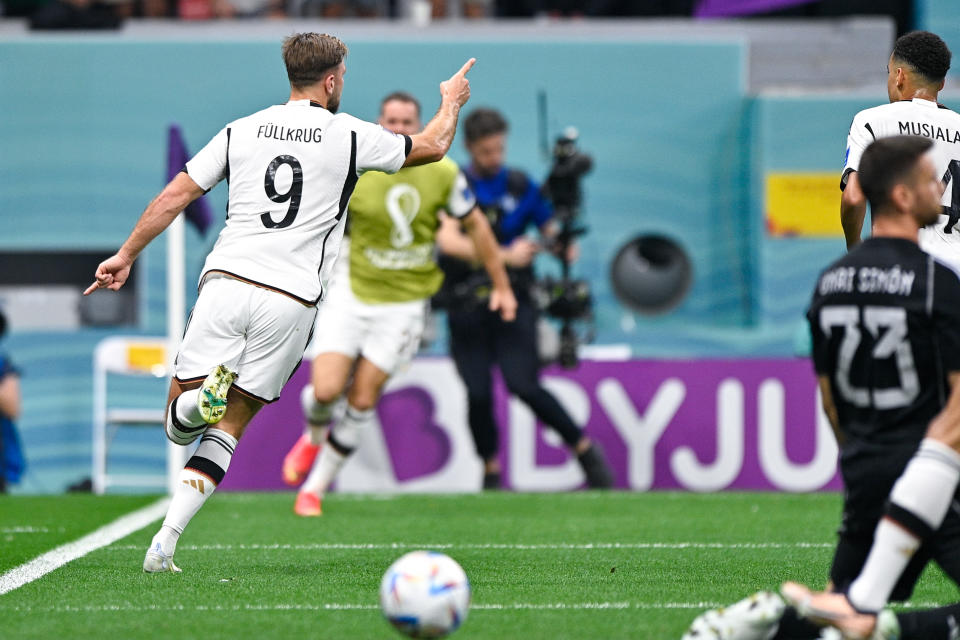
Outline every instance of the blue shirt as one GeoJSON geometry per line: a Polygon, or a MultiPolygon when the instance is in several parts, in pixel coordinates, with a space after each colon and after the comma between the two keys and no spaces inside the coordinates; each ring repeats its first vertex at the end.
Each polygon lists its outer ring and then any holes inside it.
{"type": "MultiPolygon", "coordinates": [[[[7,482],[13,483],[18,482],[25,468],[25,460],[14,422],[7,416],[0,414],[0,472],[4,475],[7,482]]],[[[19,375],[18,371],[4,353],[0,352],[0,380],[9,375],[19,375]]]]}
{"type": "Polygon", "coordinates": [[[521,171],[512,169],[503,168],[495,175],[488,177],[481,177],[473,167],[468,167],[465,174],[476,197],[478,205],[485,213],[497,238],[501,245],[508,245],[518,237],[523,235],[531,224],[540,229],[552,216],[552,209],[549,202],[543,197],[537,184],[521,171]]]}

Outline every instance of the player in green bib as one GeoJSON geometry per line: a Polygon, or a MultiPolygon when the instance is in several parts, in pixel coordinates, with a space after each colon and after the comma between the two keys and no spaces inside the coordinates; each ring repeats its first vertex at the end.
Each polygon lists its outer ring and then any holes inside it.
{"type": "Polygon", "coordinates": [[[439,224],[438,212],[443,211],[454,217],[461,218],[468,215],[475,205],[475,199],[457,164],[447,157],[438,162],[411,168],[393,175],[377,172],[366,173],[361,179],[349,205],[350,241],[349,277],[352,291],[360,301],[371,304],[408,302],[430,298],[439,289],[444,275],[435,260],[435,237],[439,224]]]}
{"type": "MultiPolygon", "coordinates": [[[[326,298],[321,302],[312,343],[305,354],[312,360],[311,383],[304,388],[301,398],[308,426],[283,461],[283,480],[295,486],[307,476],[298,494],[293,511],[302,516],[319,516],[323,495],[358,444],[360,431],[371,422],[383,387],[392,374],[415,355],[425,323],[429,298],[439,289],[444,276],[435,261],[435,238],[443,213],[462,221],[493,284],[489,308],[499,311],[504,320],[513,321],[517,307],[492,230],[457,164],[446,158],[436,163],[404,169],[392,175],[369,171],[359,179],[349,205],[350,242],[344,241],[326,298]],[[342,417],[333,421],[333,408],[345,394],[347,407],[342,417]]],[[[379,124],[395,133],[411,135],[420,130],[420,106],[412,95],[397,91],[382,100],[379,124]]]]}

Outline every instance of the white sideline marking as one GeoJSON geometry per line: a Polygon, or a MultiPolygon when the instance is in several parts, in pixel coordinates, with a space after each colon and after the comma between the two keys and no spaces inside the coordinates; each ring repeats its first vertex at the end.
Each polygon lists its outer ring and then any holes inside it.
{"type": "MultiPolygon", "coordinates": [[[[356,611],[379,610],[379,605],[350,603],[297,604],[290,603],[230,605],[184,605],[180,604],[152,605],[124,604],[74,606],[68,605],[0,607],[4,611],[31,613],[72,612],[134,612],[157,611],[237,612],[246,611],[356,611]]],[[[611,610],[658,610],[681,609],[702,610],[716,608],[723,605],[716,602],[677,602],[651,603],[622,601],[617,602],[543,603],[475,603],[470,605],[470,610],[611,610]]],[[[942,606],[944,603],[924,602],[910,602],[897,607],[909,609],[928,609],[942,606]]]]}
{"type": "Polygon", "coordinates": [[[156,502],[124,516],[72,542],[60,546],[39,556],[28,562],[15,568],[0,576],[0,595],[10,592],[51,572],[71,561],[110,544],[146,526],[164,515],[169,503],[169,498],[162,498],[156,502]]]}
{"type": "MultiPolygon", "coordinates": [[[[429,549],[434,550],[461,549],[488,550],[630,550],[659,549],[665,550],[678,549],[740,549],[751,550],[774,549],[832,549],[835,545],[831,543],[814,543],[808,542],[786,543],[704,543],[690,542],[668,543],[653,542],[643,543],[573,543],[535,544],[483,543],[479,544],[463,543],[320,543],[298,544],[220,544],[178,545],[178,550],[185,549],[203,551],[264,550],[379,550],[429,549]]],[[[133,545],[112,546],[110,550],[129,550],[140,548],[133,545]]]]}

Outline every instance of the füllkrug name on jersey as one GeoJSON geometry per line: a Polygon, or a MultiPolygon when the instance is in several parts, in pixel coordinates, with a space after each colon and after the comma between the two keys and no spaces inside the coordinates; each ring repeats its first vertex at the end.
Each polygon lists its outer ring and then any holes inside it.
{"type": "Polygon", "coordinates": [[[915,279],[915,271],[902,269],[898,264],[889,269],[885,269],[873,267],[862,267],[858,268],[850,266],[839,267],[824,273],[819,282],[818,288],[820,295],[826,295],[834,293],[851,293],[855,291],[862,293],[884,293],[895,295],[910,296],[915,279]]]}
{"type": "Polygon", "coordinates": [[[921,136],[944,142],[953,143],[960,143],[960,130],[953,130],[928,123],[899,121],[899,133],[902,135],[910,135],[921,136]]]}
{"type": "Polygon", "coordinates": [[[258,126],[257,138],[261,138],[282,141],[312,143],[317,143],[321,142],[321,128],[290,128],[270,123],[258,126]]]}
{"type": "Polygon", "coordinates": [[[344,113],[335,114],[308,100],[296,100],[267,108],[227,124],[197,155],[185,164],[187,173],[201,189],[209,190],[222,180],[228,179],[228,216],[216,243],[205,261],[201,279],[214,270],[294,298],[310,306],[321,300],[338,254],[345,224],[347,206],[360,175],[367,171],[393,173],[403,166],[411,140],[344,113]]]}

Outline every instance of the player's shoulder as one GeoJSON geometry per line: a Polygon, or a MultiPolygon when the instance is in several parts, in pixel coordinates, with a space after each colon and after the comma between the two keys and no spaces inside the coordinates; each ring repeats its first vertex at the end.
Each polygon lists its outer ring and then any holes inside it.
{"type": "Polygon", "coordinates": [[[909,110],[909,103],[897,102],[892,103],[887,103],[863,109],[854,116],[854,124],[862,124],[880,118],[890,118],[895,117],[905,111],[909,110]]]}
{"type": "Polygon", "coordinates": [[[344,112],[338,112],[331,117],[327,128],[338,128],[346,130],[361,131],[366,132],[383,129],[379,124],[373,123],[344,112]]]}
{"type": "Polygon", "coordinates": [[[236,119],[227,124],[226,127],[231,128],[235,128],[243,126],[245,124],[262,121],[273,117],[283,105],[271,105],[269,106],[247,115],[236,119]]]}
{"type": "Polygon", "coordinates": [[[934,256],[929,256],[932,261],[937,285],[949,287],[951,291],[954,291],[960,294],[960,266],[942,260],[934,256]]]}
{"type": "Polygon", "coordinates": [[[949,107],[945,105],[938,103],[936,112],[938,117],[949,120],[960,121],[960,113],[949,107]]]}

